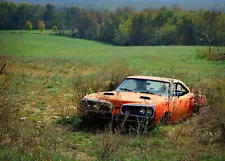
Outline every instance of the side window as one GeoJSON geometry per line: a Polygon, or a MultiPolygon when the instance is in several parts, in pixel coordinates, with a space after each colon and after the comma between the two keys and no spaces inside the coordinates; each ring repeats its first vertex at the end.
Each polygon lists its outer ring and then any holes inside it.
{"type": "Polygon", "coordinates": [[[173,90],[175,90],[174,93],[175,96],[182,96],[188,93],[188,91],[183,85],[179,83],[175,83],[174,86],[175,89],[173,90]]]}

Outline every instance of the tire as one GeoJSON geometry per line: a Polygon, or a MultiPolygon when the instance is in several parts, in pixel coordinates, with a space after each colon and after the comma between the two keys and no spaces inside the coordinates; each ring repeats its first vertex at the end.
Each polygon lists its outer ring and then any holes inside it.
{"type": "Polygon", "coordinates": [[[162,125],[168,125],[168,123],[170,119],[170,112],[166,112],[163,117],[162,117],[160,121],[162,125]]]}

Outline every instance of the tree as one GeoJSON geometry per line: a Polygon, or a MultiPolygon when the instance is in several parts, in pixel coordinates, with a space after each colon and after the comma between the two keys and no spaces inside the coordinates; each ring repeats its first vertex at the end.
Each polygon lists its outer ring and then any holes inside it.
{"type": "Polygon", "coordinates": [[[51,4],[47,4],[46,6],[46,10],[43,14],[42,18],[43,20],[46,24],[46,28],[49,29],[53,26],[54,23],[55,25],[56,13],[55,6],[51,4]]]}
{"type": "MultiPolygon", "coordinates": [[[[30,13],[32,13],[30,18],[28,19],[32,22],[39,22],[37,21],[43,19],[41,18],[43,14],[45,9],[39,4],[35,5],[30,5],[29,7],[30,13]]],[[[38,23],[33,23],[32,26],[33,29],[38,29],[38,23]]]]}
{"type": "Polygon", "coordinates": [[[44,21],[39,20],[38,23],[38,28],[42,33],[45,29],[45,25],[44,21]]]}
{"type": "Polygon", "coordinates": [[[172,21],[170,20],[173,18],[174,14],[175,13],[171,10],[169,10],[164,7],[162,7],[159,13],[154,17],[153,21],[153,25],[158,28],[161,28],[164,24],[168,23],[168,20],[172,21]]]}
{"type": "Polygon", "coordinates": [[[131,41],[132,45],[149,45],[149,42],[152,35],[153,35],[152,20],[151,16],[147,15],[147,13],[140,12],[142,13],[137,14],[132,18],[131,31],[131,41]]]}
{"type": "Polygon", "coordinates": [[[4,2],[0,2],[0,29],[3,30],[1,29],[5,30],[16,29],[17,25],[18,25],[15,20],[14,18],[18,9],[18,6],[16,4],[12,3],[4,2]]]}
{"type": "Polygon", "coordinates": [[[188,11],[189,12],[175,13],[175,18],[174,16],[175,21],[174,25],[175,25],[177,29],[176,36],[176,45],[195,45],[196,43],[196,34],[194,32],[194,25],[192,20],[193,14],[192,12],[188,11]]]}
{"type": "Polygon", "coordinates": [[[225,44],[225,13],[220,13],[218,17],[217,18],[217,23],[218,21],[217,25],[217,29],[218,35],[217,33],[216,43],[217,45],[224,46],[225,44]]]}
{"type": "Polygon", "coordinates": [[[132,20],[128,20],[124,22],[119,25],[118,29],[115,29],[113,42],[117,45],[121,45],[121,46],[130,44],[129,43],[130,35],[131,21],[132,20]]]}
{"type": "Polygon", "coordinates": [[[160,45],[171,45],[175,44],[175,38],[177,33],[177,29],[175,25],[167,25],[163,26],[160,30],[157,31],[157,39],[160,45]]]}
{"type": "Polygon", "coordinates": [[[31,31],[32,29],[32,25],[30,21],[26,21],[24,28],[28,31],[31,31]]]}
{"type": "Polygon", "coordinates": [[[207,11],[203,12],[199,12],[198,15],[195,20],[197,28],[197,32],[199,36],[201,42],[202,41],[208,45],[208,53],[211,54],[211,46],[216,43],[215,42],[216,38],[217,38],[219,29],[218,28],[218,18],[217,18],[219,14],[214,11],[207,11]]]}
{"type": "Polygon", "coordinates": [[[19,29],[21,29],[25,26],[24,25],[29,18],[30,20],[31,14],[29,11],[30,10],[29,7],[28,3],[24,2],[25,3],[21,3],[19,6],[17,11],[15,15],[15,21],[17,25],[18,30],[19,29]]]}
{"type": "Polygon", "coordinates": [[[58,28],[55,24],[52,28],[52,31],[56,33],[58,30],[58,28]]]}

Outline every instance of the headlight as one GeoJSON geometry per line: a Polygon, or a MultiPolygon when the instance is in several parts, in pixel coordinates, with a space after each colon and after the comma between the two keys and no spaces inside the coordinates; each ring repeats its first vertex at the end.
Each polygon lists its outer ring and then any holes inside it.
{"type": "Polygon", "coordinates": [[[152,109],[148,109],[146,112],[147,115],[152,115],[153,113],[152,109]]]}
{"type": "Polygon", "coordinates": [[[142,116],[143,115],[145,114],[145,110],[143,108],[139,110],[139,112],[142,116]]]}

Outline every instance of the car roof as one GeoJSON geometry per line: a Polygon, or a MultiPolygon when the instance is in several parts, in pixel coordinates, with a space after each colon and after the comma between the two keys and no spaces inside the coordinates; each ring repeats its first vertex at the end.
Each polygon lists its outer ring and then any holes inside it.
{"type": "Polygon", "coordinates": [[[185,84],[183,82],[177,79],[169,78],[162,77],[148,76],[129,76],[125,78],[141,79],[152,80],[156,81],[169,82],[182,82],[180,83],[185,84]]]}

